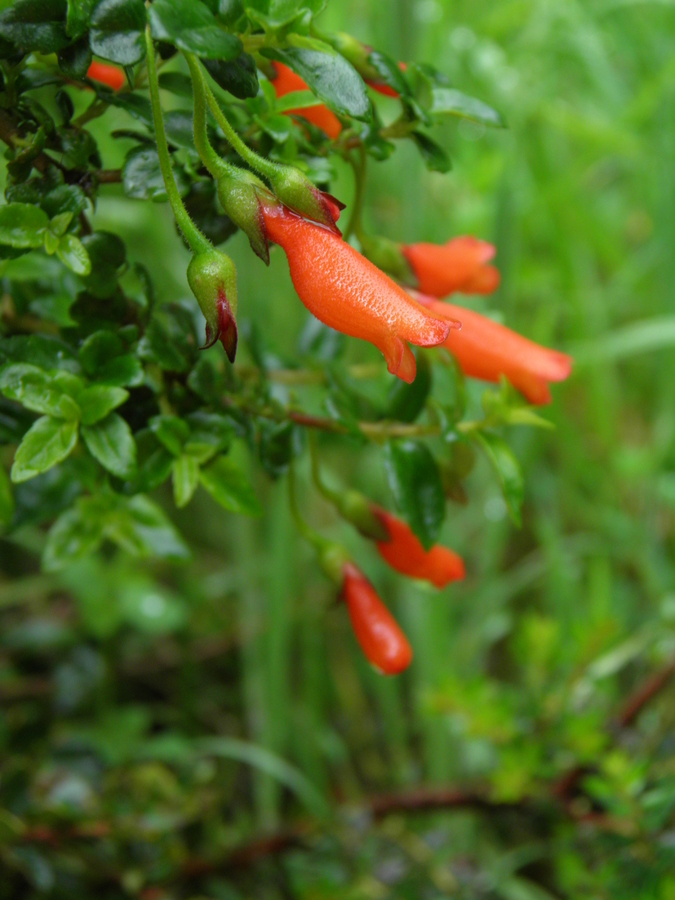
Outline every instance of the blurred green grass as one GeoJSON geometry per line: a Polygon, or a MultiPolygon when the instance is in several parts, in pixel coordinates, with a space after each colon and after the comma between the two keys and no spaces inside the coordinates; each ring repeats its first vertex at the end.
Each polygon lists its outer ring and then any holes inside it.
{"type": "MultiPolygon", "coordinates": [[[[447,177],[427,172],[413,148],[402,145],[388,162],[369,168],[366,226],[401,241],[443,240],[468,232],[496,242],[503,283],[497,294],[472,302],[530,338],[575,354],[578,362],[570,381],[554,388],[554,404],[545,411],[556,431],[513,430],[510,437],[527,478],[523,530],[512,528],[492,473],[481,463],[468,481],[469,505],[451,507],[441,539],[466,557],[468,580],[438,593],[399,579],[316,498],[301,467],[302,506],[311,520],[348,546],[409,631],[416,659],[406,675],[387,681],[367,668],[310,550],[296,534],[289,519],[284,486],[256,476],[265,518],[249,522],[223,513],[202,493],[175,518],[197,552],[194,562],[179,569],[152,567],[154,577],[172,587],[166,603],[181,607],[180,627],[144,624],[122,647],[111,639],[105,653],[120,653],[132,668],[139,658],[176,651],[181,662],[142,690],[160,691],[162,724],[194,735],[209,730],[250,739],[294,764],[322,794],[350,799],[397,786],[491,777],[497,795],[510,798],[535,786],[542,771],[593,755],[602,743],[605,718],[638,675],[673,651],[675,467],[675,250],[675,6],[672,2],[397,0],[384,6],[376,0],[339,0],[319,20],[326,30],[345,30],[398,58],[431,62],[458,87],[498,108],[508,121],[507,132],[451,122],[438,133],[455,166],[447,177]],[[530,757],[527,737],[513,735],[512,688],[546,735],[530,757]],[[220,639],[223,652],[192,662],[186,647],[220,639]],[[591,684],[600,699],[589,711],[577,714],[572,699],[591,684]],[[612,679],[588,667],[602,658],[612,679]]],[[[108,186],[94,218],[97,228],[114,227],[127,239],[131,257],[149,264],[163,301],[186,296],[184,253],[165,205],[131,204],[108,186]]],[[[307,315],[294,294],[281,253],[264,269],[239,234],[228,246],[239,269],[240,316],[258,323],[269,351],[292,357],[307,315]]],[[[326,475],[391,506],[380,455],[340,439],[321,445],[326,475]]],[[[276,778],[252,768],[253,820],[239,809],[241,833],[280,823],[287,797],[276,778]]],[[[334,194],[350,201],[352,188],[348,171],[338,165],[334,194]]],[[[90,572],[71,577],[83,610],[90,572]]],[[[378,98],[385,116],[394,116],[396,103],[378,98]]],[[[94,123],[103,146],[110,122],[94,123]]],[[[470,401],[478,403],[484,386],[473,384],[470,401]]]]}

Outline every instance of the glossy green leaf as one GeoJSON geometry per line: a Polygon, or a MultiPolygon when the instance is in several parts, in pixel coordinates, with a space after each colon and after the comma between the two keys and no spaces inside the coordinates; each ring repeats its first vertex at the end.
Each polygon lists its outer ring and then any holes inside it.
{"type": "Polygon", "coordinates": [[[0,37],[21,48],[25,52],[35,51],[46,54],[55,52],[66,46],[69,41],[66,31],[66,0],[16,0],[0,16],[0,37]]]}
{"type": "Polygon", "coordinates": [[[201,484],[222,507],[231,512],[256,516],[262,513],[259,502],[245,474],[235,462],[228,457],[220,457],[200,471],[199,478],[201,484]]]}
{"type": "Polygon", "coordinates": [[[30,479],[55,466],[69,455],[77,444],[78,425],[77,421],[65,421],[46,416],[37,420],[24,437],[16,452],[11,472],[12,481],[21,482],[30,479]]]}
{"type": "Polygon", "coordinates": [[[93,553],[103,540],[103,523],[97,507],[93,507],[88,498],[76,502],[75,506],[64,512],[56,521],[50,530],[42,557],[43,568],[47,571],[57,571],[69,564],[93,553]]]}
{"type": "Polygon", "coordinates": [[[69,36],[77,38],[88,30],[89,26],[91,13],[95,4],[95,0],[67,0],[66,30],[69,36]]]}
{"type": "Polygon", "coordinates": [[[130,476],[134,469],[136,458],[136,448],[132,433],[126,421],[116,413],[112,413],[93,426],[81,426],[81,435],[87,447],[91,453],[108,471],[117,476],[123,478],[130,476]]]}
{"type": "Polygon", "coordinates": [[[253,98],[258,94],[259,86],[256,64],[252,56],[246,53],[241,53],[236,59],[229,61],[204,59],[204,66],[214,80],[219,86],[239,99],[253,98]]]}
{"type": "Polygon", "coordinates": [[[432,385],[432,374],[427,355],[419,351],[415,353],[417,361],[417,373],[413,382],[409,384],[397,378],[390,389],[385,413],[385,417],[394,420],[413,423],[423,410],[432,385]]]}
{"type": "Polygon", "coordinates": [[[521,510],[524,494],[524,481],[522,471],[517,460],[508,444],[500,437],[488,432],[480,431],[475,434],[476,440],[484,450],[497,474],[504,498],[510,515],[514,523],[520,527],[522,523],[521,510]]]}
{"type": "Polygon", "coordinates": [[[388,444],[385,451],[385,461],[389,483],[397,506],[425,548],[429,549],[436,539],[445,516],[445,497],[440,473],[434,457],[423,443],[412,441],[397,441],[388,444]]]}
{"type": "Polygon", "coordinates": [[[478,99],[466,95],[459,91],[445,87],[434,86],[432,90],[432,102],[430,111],[434,115],[450,115],[471,120],[484,125],[501,128],[505,127],[505,123],[501,115],[491,107],[478,99]]]}
{"type": "Polygon", "coordinates": [[[452,163],[449,157],[441,147],[424,133],[417,131],[412,133],[412,138],[417,146],[427,168],[431,171],[436,171],[442,173],[448,172],[452,167],[452,163]]]}
{"type": "MultiPolygon", "coordinates": [[[[31,411],[63,419],[78,420],[81,413],[79,405],[66,389],[68,385],[58,381],[57,373],[47,372],[32,364],[21,363],[5,367],[0,376],[0,392],[9,399],[17,401],[31,411]]],[[[72,388],[76,393],[78,388],[76,383],[72,388]]]]}
{"type": "Polygon", "coordinates": [[[154,38],[174,44],[181,49],[206,58],[228,61],[237,58],[243,50],[240,39],[223,29],[207,6],[199,0],[154,0],[149,9],[149,18],[154,38]]]}
{"type": "Polygon", "coordinates": [[[84,276],[91,272],[91,264],[87,252],[82,243],[75,235],[69,234],[65,234],[60,239],[56,248],[56,254],[61,261],[72,271],[76,274],[84,276]]]}
{"type": "MultiPolygon", "coordinates": [[[[124,191],[127,196],[134,199],[166,200],[167,198],[157,152],[154,147],[135,147],[127,154],[122,171],[122,179],[124,191]]],[[[180,170],[174,169],[174,175],[180,194],[184,195],[188,189],[188,185],[180,170]]]]}
{"type": "Polygon", "coordinates": [[[92,51],[97,55],[120,65],[130,66],[138,62],[145,56],[144,30],[146,21],[145,3],[141,0],[99,0],[91,16],[90,42],[92,51]]]}
{"type": "Polygon", "coordinates": [[[41,208],[25,203],[11,203],[0,208],[0,244],[17,248],[36,248],[43,245],[46,232],[49,226],[49,220],[47,215],[41,208]]]}
{"type": "Polygon", "coordinates": [[[187,422],[177,416],[167,415],[161,415],[153,417],[148,423],[152,432],[164,447],[172,454],[177,457],[181,456],[183,447],[190,437],[190,430],[187,422]]]}
{"type": "Polygon", "coordinates": [[[136,356],[126,352],[123,341],[114,333],[107,331],[97,331],[88,337],[83,343],[79,352],[79,358],[85,372],[99,384],[114,386],[134,386],[140,384],[143,379],[143,371],[141,363],[136,356]]]}
{"type": "Polygon", "coordinates": [[[365,84],[361,77],[346,59],[326,45],[324,50],[294,47],[286,49],[266,50],[265,55],[282,62],[302,77],[309,87],[323,102],[337,113],[366,121],[372,117],[372,111],[365,84]]]}

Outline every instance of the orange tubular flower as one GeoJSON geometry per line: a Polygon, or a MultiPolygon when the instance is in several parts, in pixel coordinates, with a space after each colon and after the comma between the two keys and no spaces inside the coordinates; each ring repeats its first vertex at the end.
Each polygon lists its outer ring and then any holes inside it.
{"type": "Polygon", "coordinates": [[[496,290],[500,282],[500,273],[494,266],[485,265],[495,254],[495,247],[487,242],[468,236],[454,238],[443,245],[423,243],[402,246],[402,251],[417,278],[417,287],[420,292],[435,297],[444,297],[456,291],[469,294],[487,294],[496,290]]]}
{"type": "Polygon", "coordinates": [[[351,621],[357,640],[369,662],[383,674],[394,675],[403,671],[410,665],[413,655],[409,642],[391,614],[365,576],[351,562],[343,566],[343,596],[347,605],[351,621]]]}
{"type": "MultiPolygon", "coordinates": [[[[330,138],[334,140],[338,137],[342,129],[342,124],[335,114],[324,105],[318,104],[315,106],[285,111],[287,115],[294,114],[304,118],[320,129],[330,138]]],[[[271,82],[278,99],[291,92],[308,90],[308,86],[303,79],[289,68],[281,63],[273,61],[272,65],[276,72],[276,78],[271,82]]]]}
{"type": "Polygon", "coordinates": [[[573,359],[566,354],[543,347],[478,313],[415,293],[416,300],[437,314],[450,317],[461,316],[462,330],[450,332],[443,346],[452,353],[464,373],[468,376],[491,382],[498,382],[503,374],[532,404],[541,405],[551,402],[551,395],[548,383],[563,381],[571,374],[573,359]]]}
{"type": "Polygon", "coordinates": [[[120,90],[126,82],[126,78],[124,72],[116,67],[97,62],[92,62],[87,73],[88,78],[106,85],[116,91],[120,90]]]}
{"type": "Polygon", "coordinates": [[[383,353],[390,373],[409,383],[414,380],[416,372],[415,357],[405,341],[421,346],[436,346],[446,340],[451,327],[460,325],[434,313],[429,313],[386,275],[337,235],[294,214],[280,204],[274,205],[262,202],[261,209],[268,238],[282,247],[288,259],[291,277],[300,299],[313,315],[328,326],[351,336],[372,342],[383,353]]]}
{"type": "Polygon", "coordinates": [[[426,580],[439,589],[456,580],[465,578],[465,566],[461,557],[448,548],[436,544],[426,552],[422,545],[407,524],[379,507],[372,506],[371,510],[389,533],[389,541],[377,541],[376,545],[381,557],[396,571],[413,578],[426,580]]]}

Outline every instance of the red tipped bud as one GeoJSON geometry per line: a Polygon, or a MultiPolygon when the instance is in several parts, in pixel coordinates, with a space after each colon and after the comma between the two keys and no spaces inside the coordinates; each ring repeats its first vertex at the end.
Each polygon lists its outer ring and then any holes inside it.
{"type": "Polygon", "coordinates": [[[210,347],[219,339],[222,343],[230,362],[234,362],[236,353],[238,333],[236,319],[237,305],[236,270],[233,262],[228,256],[214,248],[194,255],[189,264],[187,271],[188,283],[198,302],[206,321],[206,347],[210,347]]]}
{"type": "Polygon", "coordinates": [[[369,662],[383,674],[392,675],[402,672],[410,665],[413,655],[410,645],[403,632],[366,577],[351,563],[346,563],[343,567],[343,597],[347,605],[353,629],[358,642],[369,662]]]}

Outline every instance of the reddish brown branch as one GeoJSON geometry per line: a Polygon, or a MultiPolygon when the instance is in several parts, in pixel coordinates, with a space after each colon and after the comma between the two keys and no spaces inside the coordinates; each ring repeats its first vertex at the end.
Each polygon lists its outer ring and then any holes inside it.
{"type": "Polygon", "coordinates": [[[643,709],[658,693],[665,688],[675,673],[675,658],[659,671],[647,678],[628,698],[623,705],[617,717],[618,724],[622,727],[628,727],[632,724],[643,709]]]}

